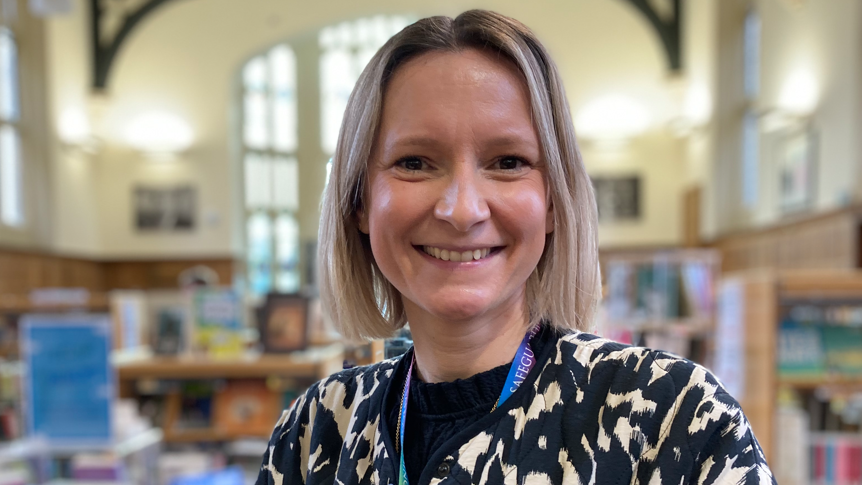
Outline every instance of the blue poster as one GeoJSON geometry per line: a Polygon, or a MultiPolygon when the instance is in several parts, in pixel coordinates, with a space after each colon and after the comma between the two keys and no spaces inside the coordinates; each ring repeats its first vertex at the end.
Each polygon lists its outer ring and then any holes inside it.
{"type": "Polygon", "coordinates": [[[106,315],[27,315],[22,318],[20,338],[22,355],[25,366],[25,407],[28,436],[44,439],[50,445],[56,447],[86,447],[111,445],[112,439],[112,405],[115,397],[114,374],[109,360],[112,343],[110,318],[106,315]]]}

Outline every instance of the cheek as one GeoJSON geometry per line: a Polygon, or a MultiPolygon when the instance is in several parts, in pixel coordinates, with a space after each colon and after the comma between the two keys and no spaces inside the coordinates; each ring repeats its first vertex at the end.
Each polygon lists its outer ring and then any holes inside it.
{"type": "Polygon", "coordinates": [[[548,206],[542,184],[530,184],[530,186],[515,190],[508,194],[502,194],[497,203],[498,213],[505,222],[511,233],[521,240],[538,243],[543,246],[546,233],[546,226],[548,210],[548,206]]]}
{"type": "Polygon", "coordinates": [[[421,198],[417,196],[415,190],[411,193],[409,185],[386,179],[382,177],[371,186],[373,196],[369,200],[369,232],[373,250],[387,251],[384,247],[388,241],[395,239],[403,239],[407,230],[414,222],[422,211],[419,206],[421,198]]]}

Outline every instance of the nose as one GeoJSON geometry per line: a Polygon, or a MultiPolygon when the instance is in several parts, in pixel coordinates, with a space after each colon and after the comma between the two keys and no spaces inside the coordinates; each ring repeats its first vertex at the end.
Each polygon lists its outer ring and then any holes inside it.
{"type": "Polygon", "coordinates": [[[457,231],[466,232],[476,225],[490,218],[490,211],[484,191],[481,177],[474,169],[461,166],[448,177],[446,184],[434,208],[435,218],[449,222],[457,231]]]}

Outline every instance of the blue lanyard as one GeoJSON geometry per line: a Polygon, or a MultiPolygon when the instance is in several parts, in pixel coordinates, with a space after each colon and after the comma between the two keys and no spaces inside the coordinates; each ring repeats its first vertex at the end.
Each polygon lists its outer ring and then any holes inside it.
{"type": "MultiPolygon", "coordinates": [[[[529,343],[531,338],[540,330],[540,325],[537,325],[526,333],[521,343],[510,368],[507,378],[500,396],[492,409],[492,412],[506,401],[520,386],[526,378],[537,361],[529,343]]],[[[409,392],[413,369],[415,364],[415,352],[414,352],[404,385],[401,401],[401,406],[398,423],[398,434],[400,453],[399,485],[409,485],[407,475],[404,454],[404,440],[409,392]]]]}

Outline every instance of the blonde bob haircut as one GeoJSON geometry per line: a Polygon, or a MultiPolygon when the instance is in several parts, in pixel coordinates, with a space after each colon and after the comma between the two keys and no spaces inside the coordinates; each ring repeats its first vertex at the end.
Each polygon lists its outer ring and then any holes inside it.
{"type": "Polygon", "coordinates": [[[319,238],[320,290],[323,309],[348,339],[387,338],[407,322],[400,293],[382,274],[372,253],[369,236],[360,232],[358,213],[365,205],[368,185],[368,163],[380,124],[385,90],[395,71],[409,60],[430,52],[459,52],[473,47],[511,61],[520,71],[528,88],[532,113],[546,167],[546,180],[553,209],[554,229],[546,239],[543,255],[527,282],[526,291],[530,324],[543,320],[560,329],[586,330],[591,326],[600,291],[597,239],[597,212],[592,186],[581,159],[562,81],[556,66],[545,49],[530,29],[514,19],[489,11],[470,10],[454,19],[442,16],[425,18],[405,28],[393,37],[376,53],[362,73],[349,99],[340,130],[329,182],[324,194],[319,238]]]}

